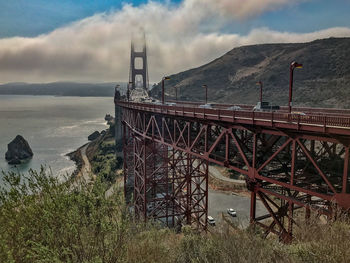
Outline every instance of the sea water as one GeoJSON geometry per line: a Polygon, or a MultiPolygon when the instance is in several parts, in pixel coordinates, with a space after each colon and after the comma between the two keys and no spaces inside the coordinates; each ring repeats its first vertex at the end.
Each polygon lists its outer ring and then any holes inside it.
{"type": "Polygon", "coordinates": [[[105,97],[65,97],[43,96],[0,95],[0,184],[2,176],[1,170],[5,172],[11,171],[27,173],[29,169],[39,170],[42,164],[48,169],[51,169],[53,174],[58,176],[69,175],[74,171],[75,167],[74,163],[65,156],[68,153],[88,142],[87,137],[94,131],[100,131],[107,128],[104,118],[105,114],[110,114],[114,115],[114,109],[113,98],[105,97]],[[14,166],[8,165],[5,159],[5,154],[7,150],[7,144],[15,138],[18,134],[23,136],[28,142],[33,151],[34,155],[30,161],[21,165],[14,166]]]}

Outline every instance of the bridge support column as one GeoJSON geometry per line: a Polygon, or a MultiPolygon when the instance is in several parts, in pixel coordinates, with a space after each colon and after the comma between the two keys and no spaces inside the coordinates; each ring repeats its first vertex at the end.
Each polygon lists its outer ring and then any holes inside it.
{"type": "Polygon", "coordinates": [[[169,159],[170,163],[172,188],[173,197],[175,201],[173,209],[174,209],[177,220],[182,224],[186,224],[198,229],[199,230],[205,230],[207,227],[208,194],[208,161],[196,157],[188,153],[172,149],[169,159]]]}
{"type": "Polygon", "coordinates": [[[131,201],[133,189],[134,189],[134,153],[133,155],[134,149],[134,141],[131,135],[130,130],[123,122],[123,162],[124,184],[124,197],[127,204],[131,201]]]}
{"type": "Polygon", "coordinates": [[[169,218],[173,217],[171,208],[173,207],[174,200],[172,192],[171,178],[169,178],[169,166],[168,147],[156,142],[139,136],[135,136],[134,141],[134,173],[135,177],[134,186],[134,209],[136,218],[146,221],[151,218],[157,220],[166,225],[170,225],[171,223],[169,218]]]}
{"type": "Polygon", "coordinates": [[[140,220],[146,221],[150,219],[154,219],[167,226],[172,227],[180,226],[186,224],[191,226],[199,230],[205,230],[207,226],[208,194],[208,161],[195,157],[190,154],[179,151],[157,142],[137,136],[134,136],[134,148],[133,152],[134,156],[134,205],[135,217],[140,220]]]}

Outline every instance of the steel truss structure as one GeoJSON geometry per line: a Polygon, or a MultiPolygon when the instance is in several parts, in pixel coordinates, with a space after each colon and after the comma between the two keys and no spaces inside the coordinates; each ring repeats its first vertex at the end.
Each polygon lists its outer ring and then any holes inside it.
{"type": "Polygon", "coordinates": [[[128,127],[124,125],[125,136],[124,141],[124,189],[128,201],[131,201],[131,193],[133,190],[133,201],[135,214],[136,218],[146,221],[149,219],[154,219],[159,221],[163,224],[172,227],[180,226],[186,224],[193,226],[200,230],[206,229],[207,222],[208,174],[208,161],[175,149],[169,146],[139,135],[134,132],[128,127]]]}
{"type": "Polygon", "coordinates": [[[137,103],[116,102],[123,108],[124,139],[126,159],[125,166],[125,183],[134,180],[134,194],[135,214],[141,219],[156,218],[162,220],[168,225],[176,225],[179,221],[205,229],[207,224],[208,192],[208,164],[213,163],[227,167],[239,174],[245,175],[248,189],[251,193],[250,219],[252,224],[263,228],[267,237],[271,233],[278,235],[285,242],[291,241],[295,210],[305,209],[305,216],[309,218],[311,209],[332,219],[336,216],[334,207],[339,207],[343,211],[350,209],[350,191],[349,160],[350,130],[342,130],[340,134],[329,133],[327,127],[303,129],[295,128],[295,124],[281,126],[256,124],[243,121],[228,121],[224,118],[193,114],[192,118],[184,114],[170,114],[168,110],[158,113],[154,106],[147,108],[137,103]],[[267,215],[256,217],[256,205],[258,197],[266,208],[267,215]],[[133,164],[129,159],[133,156],[133,164]]]}

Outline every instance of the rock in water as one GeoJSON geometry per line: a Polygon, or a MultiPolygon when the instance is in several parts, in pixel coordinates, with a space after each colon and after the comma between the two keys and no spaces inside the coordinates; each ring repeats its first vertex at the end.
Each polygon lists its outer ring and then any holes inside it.
{"type": "Polygon", "coordinates": [[[108,125],[110,125],[114,123],[114,117],[109,114],[106,114],[105,119],[106,120],[108,125]]]}
{"type": "Polygon", "coordinates": [[[106,114],[105,116],[105,120],[108,121],[110,121],[114,119],[114,117],[109,114],[106,114]]]}
{"type": "Polygon", "coordinates": [[[19,164],[21,160],[26,160],[24,159],[32,158],[33,154],[32,150],[29,145],[27,141],[20,135],[17,135],[15,139],[8,144],[8,150],[5,155],[5,159],[7,160],[9,164],[19,164]]]}
{"type": "Polygon", "coordinates": [[[95,140],[96,139],[100,136],[100,133],[97,131],[95,131],[95,132],[88,136],[88,140],[91,141],[95,140]]]}

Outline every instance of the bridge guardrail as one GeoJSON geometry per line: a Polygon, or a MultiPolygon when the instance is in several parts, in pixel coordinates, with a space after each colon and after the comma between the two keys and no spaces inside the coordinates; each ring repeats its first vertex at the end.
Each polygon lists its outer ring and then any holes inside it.
{"type": "Polygon", "coordinates": [[[328,116],[324,114],[320,115],[308,114],[299,114],[301,113],[292,114],[285,112],[257,112],[246,110],[239,110],[215,109],[209,109],[190,106],[183,106],[177,105],[173,106],[165,105],[160,105],[148,103],[138,103],[134,102],[116,101],[121,106],[141,110],[173,115],[180,116],[203,118],[214,120],[231,121],[235,122],[240,120],[248,121],[253,124],[257,121],[269,123],[273,125],[275,123],[282,123],[292,124],[298,127],[301,125],[310,125],[319,126],[324,128],[329,127],[340,129],[344,128],[350,131],[350,113],[347,117],[342,115],[336,116],[328,116]]]}
{"type": "MultiPolygon", "coordinates": [[[[309,114],[326,115],[337,115],[345,117],[350,116],[350,109],[325,108],[314,108],[297,106],[293,106],[293,111],[298,112],[304,112],[309,114]]],[[[189,105],[198,106],[205,103],[201,102],[183,101],[169,100],[169,102],[178,103],[178,104],[189,105]]],[[[233,106],[232,104],[218,103],[214,103],[215,108],[225,109],[231,106],[233,106]]],[[[235,104],[235,105],[240,107],[244,110],[252,110],[254,106],[255,105],[243,104],[235,104]]],[[[288,110],[288,106],[280,106],[280,110],[287,112],[288,110]]]]}

